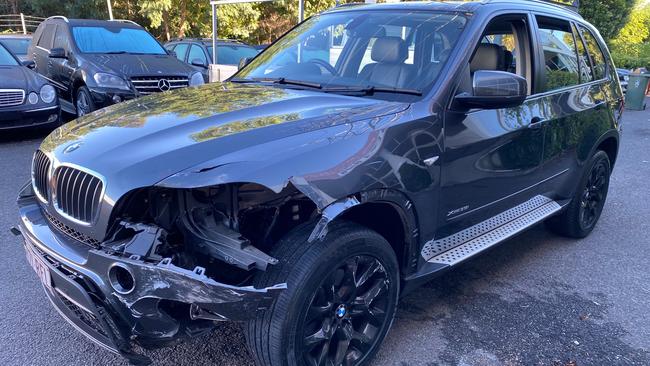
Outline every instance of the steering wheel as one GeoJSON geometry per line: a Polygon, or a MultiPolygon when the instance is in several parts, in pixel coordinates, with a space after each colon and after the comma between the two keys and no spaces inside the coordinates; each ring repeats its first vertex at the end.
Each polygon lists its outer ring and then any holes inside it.
{"type": "Polygon", "coordinates": [[[337,70],[331,65],[325,61],[320,59],[312,59],[307,62],[309,62],[314,63],[328,71],[331,75],[335,75],[337,74],[337,70]]]}

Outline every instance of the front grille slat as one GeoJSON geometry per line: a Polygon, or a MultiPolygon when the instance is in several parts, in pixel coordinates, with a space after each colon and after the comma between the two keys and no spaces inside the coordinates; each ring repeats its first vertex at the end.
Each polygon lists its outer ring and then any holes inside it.
{"type": "Polygon", "coordinates": [[[168,81],[169,86],[169,90],[173,90],[189,86],[189,79],[185,77],[179,76],[158,76],[154,77],[132,77],[130,80],[140,95],[148,95],[154,93],[162,92],[159,86],[159,82],[164,79],[168,81]]]}
{"type": "Polygon", "coordinates": [[[103,190],[103,182],[95,176],[70,166],[60,166],[56,171],[55,175],[56,191],[55,204],[57,209],[68,217],[86,224],[92,223],[98,213],[101,197],[103,190]]]}
{"type": "Polygon", "coordinates": [[[14,106],[23,104],[25,97],[25,91],[20,89],[0,89],[0,107],[14,106]]]}
{"type": "Polygon", "coordinates": [[[34,156],[32,170],[33,186],[36,193],[39,198],[43,201],[47,202],[49,197],[48,186],[48,175],[51,163],[49,159],[42,151],[38,150],[34,156]]]}

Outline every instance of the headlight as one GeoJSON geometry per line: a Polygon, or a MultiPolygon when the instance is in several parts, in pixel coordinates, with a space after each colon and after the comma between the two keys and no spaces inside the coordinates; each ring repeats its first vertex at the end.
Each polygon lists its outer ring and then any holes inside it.
{"type": "Polygon", "coordinates": [[[196,86],[204,84],[204,80],[202,74],[199,72],[195,72],[191,77],[189,81],[189,86],[196,86]]]}
{"type": "Polygon", "coordinates": [[[96,73],[93,77],[95,81],[99,87],[112,88],[119,89],[128,90],[130,89],[127,83],[121,78],[117,76],[111,74],[103,73],[96,73]]]}
{"type": "Polygon", "coordinates": [[[40,96],[41,100],[45,103],[52,103],[56,97],[56,93],[54,87],[46,84],[41,87],[40,92],[40,96]]]}
{"type": "Polygon", "coordinates": [[[628,75],[624,75],[623,78],[624,81],[629,81],[629,76],[628,75]]]}
{"type": "Polygon", "coordinates": [[[37,93],[33,92],[31,92],[28,97],[28,101],[30,104],[34,104],[38,103],[39,98],[38,97],[37,93]]]}

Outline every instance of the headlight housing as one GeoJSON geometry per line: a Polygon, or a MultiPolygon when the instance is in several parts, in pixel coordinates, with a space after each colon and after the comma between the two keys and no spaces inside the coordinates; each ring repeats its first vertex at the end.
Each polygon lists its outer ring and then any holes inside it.
{"type": "Polygon", "coordinates": [[[199,72],[195,72],[190,78],[189,82],[189,86],[197,86],[202,85],[204,84],[204,80],[202,74],[199,72]]]}
{"type": "Polygon", "coordinates": [[[45,103],[51,103],[55,100],[56,94],[54,87],[48,84],[41,86],[40,92],[40,96],[41,100],[45,103]]]}
{"type": "Polygon", "coordinates": [[[118,76],[106,73],[94,73],[93,78],[99,87],[120,89],[125,90],[131,90],[126,82],[126,81],[119,77],[118,76]]]}

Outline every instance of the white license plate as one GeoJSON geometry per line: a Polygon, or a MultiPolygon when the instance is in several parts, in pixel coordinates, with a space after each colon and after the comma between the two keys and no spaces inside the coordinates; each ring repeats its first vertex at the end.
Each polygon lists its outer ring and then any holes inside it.
{"type": "Polygon", "coordinates": [[[38,258],[29,248],[26,248],[26,256],[28,262],[36,273],[41,281],[46,287],[51,288],[52,286],[51,281],[51,277],[49,269],[42,259],[38,258]]]}

